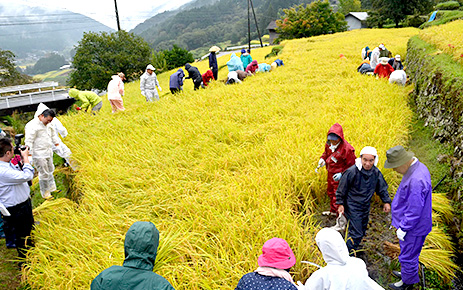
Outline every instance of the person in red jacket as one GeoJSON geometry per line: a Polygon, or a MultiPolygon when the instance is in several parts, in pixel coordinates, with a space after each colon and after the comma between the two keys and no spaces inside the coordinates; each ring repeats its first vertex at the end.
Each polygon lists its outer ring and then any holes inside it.
{"type": "Polygon", "coordinates": [[[329,130],[327,136],[327,141],[325,145],[325,150],[318,163],[317,169],[326,165],[327,171],[327,194],[330,199],[330,211],[323,212],[324,215],[337,215],[336,192],[343,172],[356,163],[355,149],[345,140],[342,127],[339,123],[335,123],[329,130]]]}
{"type": "Polygon", "coordinates": [[[378,75],[381,78],[386,78],[388,79],[390,75],[394,70],[390,64],[388,62],[388,58],[384,58],[386,57],[382,58],[381,57],[380,63],[375,67],[374,74],[378,75]]]}
{"type": "Polygon", "coordinates": [[[202,78],[204,86],[207,86],[208,84],[211,80],[215,80],[214,77],[213,72],[212,70],[208,70],[208,71],[205,72],[207,73],[202,74],[202,78]]]}

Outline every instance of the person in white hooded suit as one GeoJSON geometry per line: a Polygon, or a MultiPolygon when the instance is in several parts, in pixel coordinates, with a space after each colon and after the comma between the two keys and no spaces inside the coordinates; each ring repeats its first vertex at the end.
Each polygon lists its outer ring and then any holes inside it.
{"type": "Polygon", "coordinates": [[[56,114],[51,110],[42,103],[40,103],[33,119],[26,124],[25,129],[25,145],[30,148],[33,160],[33,165],[37,168],[39,179],[39,184],[42,197],[48,199],[52,197],[51,192],[56,191],[56,186],[53,174],[55,168],[53,162],[53,146],[60,147],[60,141],[51,123],[56,114]]]}
{"type": "Polygon", "coordinates": [[[358,258],[350,257],[346,244],[338,231],[330,228],[322,228],[317,234],[315,239],[318,247],[320,250],[327,265],[313,273],[305,283],[304,287],[299,287],[299,290],[342,290],[346,289],[353,290],[375,290],[384,289],[368,276],[368,272],[364,261],[358,258]]]}

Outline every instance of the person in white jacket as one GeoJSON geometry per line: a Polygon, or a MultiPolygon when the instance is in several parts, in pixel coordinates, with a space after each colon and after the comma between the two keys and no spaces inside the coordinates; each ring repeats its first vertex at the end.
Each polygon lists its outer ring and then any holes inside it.
{"type": "Polygon", "coordinates": [[[124,94],[124,85],[123,80],[125,80],[125,75],[121,72],[116,75],[112,75],[112,79],[108,84],[107,93],[108,99],[110,102],[112,109],[112,113],[125,110],[123,103],[122,97],[124,94]]]}
{"type": "Polygon", "coordinates": [[[374,48],[371,54],[370,64],[371,68],[375,69],[377,64],[379,64],[380,60],[379,61],[381,51],[386,48],[385,47],[384,44],[380,44],[378,47],[374,48]]]}
{"type": "Polygon", "coordinates": [[[162,91],[162,87],[161,89],[159,82],[155,73],[154,72],[155,68],[150,64],[146,67],[146,70],[144,74],[140,77],[140,86],[141,94],[145,97],[147,102],[150,102],[154,100],[159,100],[159,95],[156,89],[156,87],[161,91],[162,91]]]}
{"type": "Polygon", "coordinates": [[[300,290],[342,290],[346,289],[357,290],[375,290],[384,289],[368,276],[368,272],[364,261],[358,258],[350,257],[346,244],[339,232],[330,228],[322,228],[317,234],[315,239],[318,247],[322,253],[324,259],[327,265],[313,273],[306,282],[303,288],[299,287],[300,290]]]}
{"type": "MultiPolygon", "coordinates": [[[[73,171],[77,170],[77,168],[70,159],[72,152],[66,144],[65,145],[58,135],[59,144],[58,146],[54,145],[53,148],[53,152],[65,160],[64,166],[68,166],[72,168],[73,171]]],[[[68,133],[67,130],[59,120],[55,117],[50,124],[52,125],[54,130],[57,135],[59,134],[63,139],[67,136],[68,133]]]]}
{"type": "Polygon", "coordinates": [[[40,104],[34,118],[25,125],[25,145],[29,147],[33,158],[33,165],[37,168],[39,180],[39,184],[42,197],[46,199],[52,198],[51,192],[56,191],[56,186],[53,174],[54,170],[53,157],[53,146],[59,146],[59,138],[53,128],[50,124],[55,116],[56,116],[54,111],[48,108],[43,110],[47,106],[40,104]]]}

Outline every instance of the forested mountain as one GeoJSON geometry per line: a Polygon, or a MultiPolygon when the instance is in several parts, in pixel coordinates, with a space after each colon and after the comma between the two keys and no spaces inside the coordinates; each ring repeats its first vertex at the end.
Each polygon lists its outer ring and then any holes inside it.
{"type": "MultiPolygon", "coordinates": [[[[248,5],[246,0],[200,0],[190,2],[178,10],[159,14],[136,27],[132,32],[140,35],[156,50],[171,49],[174,43],[189,50],[193,50],[200,47],[205,47],[219,43],[228,41],[233,44],[240,43],[246,43],[248,22],[247,13],[248,5]]],[[[277,19],[279,10],[299,4],[313,2],[310,0],[252,0],[256,14],[260,32],[263,34],[269,33],[265,30],[270,21],[277,19]]],[[[252,17],[252,22],[251,26],[252,38],[257,38],[257,31],[252,17]]]]}
{"type": "Polygon", "coordinates": [[[5,6],[0,4],[0,48],[10,50],[16,54],[17,58],[22,58],[32,55],[42,55],[47,52],[54,51],[62,53],[65,51],[69,52],[74,45],[82,38],[84,32],[91,31],[112,31],[112,29],[84,15],[61,10],[47,10],[43,8],[14,5],[14,8],[5,6]]]}

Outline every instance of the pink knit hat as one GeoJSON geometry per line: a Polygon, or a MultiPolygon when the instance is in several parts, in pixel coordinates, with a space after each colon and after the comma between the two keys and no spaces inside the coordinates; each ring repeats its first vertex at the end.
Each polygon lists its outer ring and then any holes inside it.
{"type": "Polygon", "coordinates": [[[296,259],[293,252],[286,241],[280,238],[272,238],[264,243],[262,250],[263,254],[259,256],[258,261],[258,265],[261,267],[271,267],[281,269],[288,269],[292,267],[296,263],[296,259]]]}

